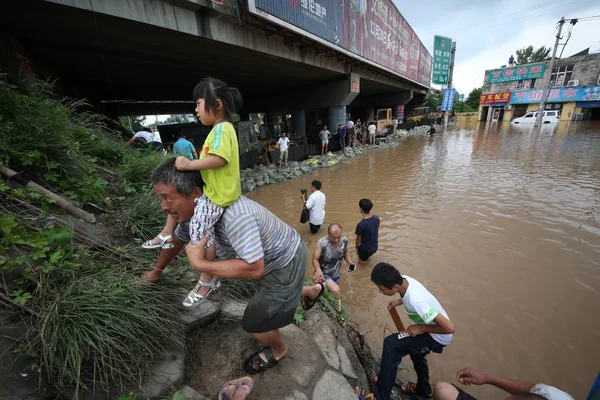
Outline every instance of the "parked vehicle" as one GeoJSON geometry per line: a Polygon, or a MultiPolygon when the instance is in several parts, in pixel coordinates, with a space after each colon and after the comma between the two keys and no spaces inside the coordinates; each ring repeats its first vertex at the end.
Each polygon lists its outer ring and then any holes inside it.
{"type": "MultiPolygon", "coordinates": [[[[538,112],[530,112],[522,117],[516,118],[511,121],[511,123],[516,124],[534,124],[538,116],[538,112]]],[[[559,122],[560,116],[560,111],[544,111],[542,121],[543,124],[555,123],[559,122]]]]}

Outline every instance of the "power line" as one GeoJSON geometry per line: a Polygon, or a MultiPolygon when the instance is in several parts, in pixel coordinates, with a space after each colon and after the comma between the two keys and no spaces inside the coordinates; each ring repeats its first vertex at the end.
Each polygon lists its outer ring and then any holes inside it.
{"type": "Polygon", "coordinates": [[[505,21],[501,20],[507,16],[494,19],[494,24],[488,25],[476,26],[460,31],[463,33],[470,33],[475,32],[482,29],[488,28],[492,28],[503,25],[509,22],[518,21],[523,19],[528,18],[535,13],[536,16],[560,9],[564,7],[572,5],[579,2],[584,0],[574,0],[574,1],[567,3],[557,5],[551,2],[546,4],[546,6],[555,6],[545,10],[543,9],[547,7],[537,7],[534,9],[525,10],[521,12],[519,12],[520,16],[516,18],[510,18],[505,21]]]}

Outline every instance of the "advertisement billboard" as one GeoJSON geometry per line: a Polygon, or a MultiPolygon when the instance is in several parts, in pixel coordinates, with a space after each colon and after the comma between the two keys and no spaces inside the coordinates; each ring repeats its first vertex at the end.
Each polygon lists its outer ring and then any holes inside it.
{"type": "MultiPolygon", "coordinates": [[[[546,102],[574,102],[595,101],[600,100],[600,86],[590,86],[586,87],[571,87],[560,89],[550,89],[546,102]]],[[[543,90],[525,90],[512,93],[511,104],[523,104],[540,103],[543,94],[543,90]]]]}
{"type": "Polygon", "coordinates": [[[249,7],[253,3],[257,10],[269,14],[333,44],[382,66],[402,76],[429,87],[431,74],[432,58],[415,33],[390,0],[248,0],[249,7]]]}
{"type": "Polygon", "coordinates": [[[539,78],[543,77],[545,66],[544,62],[540,64],[531,65],[525,66],[520,66],[512,68],[506,68],[498,70],[494,70],[490,72],[488,80],[490,84],[500,82],[515,81],[528,79],[539,78]]]}

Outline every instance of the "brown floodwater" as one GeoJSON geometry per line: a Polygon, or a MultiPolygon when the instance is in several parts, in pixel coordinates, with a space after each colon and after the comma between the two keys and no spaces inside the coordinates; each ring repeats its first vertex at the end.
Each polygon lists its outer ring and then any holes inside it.
{"type": "MultiPolygon", "coordinates": [[[[381,217],[379,249],[369,264],[342,276],[342,300],[351,320],[356,322],[374,349],[379,353],[386,330],[394,327],[385,306],[388,300],[370,281],[371,266],[382,261],[392,263],[403,273],[420,280],[442,303],[456,327],[454,339],[442,354],[429,356],[431,381],[454,380],[456,370],[469,366],[493,374],[554,385],[567,391],[576,399],[585,399],[600,368],[600,124],[582,123],[572,125],[562,124],[557,127],[544,126],[542,130],[501,126],[466,125],[433,137],[409,138],[396,148],[374,150],[335,166],[277,184],[260,188],[248,196],[267,207],[311,241],[310,252],[318,238],[326,234],[310,235],[308,226],[299,223],[300,206],[299,189],[309,187],[313,179],[321,180],[327,200],[325,225],[336,221],[342,225],[354,251],[354,229],[359,219],[358,200],[366,196],[375,203],[373,212],[381,217]]],[[[503,399],[502,391],[489,387],[473,387],[468,392],[481,398],[503,399]]],[[[410,359],[404,359],[400,377],[413,377],[410,359]]],[[[406,326],[409,320],[403,311],[399,311],[406,326]]]]}

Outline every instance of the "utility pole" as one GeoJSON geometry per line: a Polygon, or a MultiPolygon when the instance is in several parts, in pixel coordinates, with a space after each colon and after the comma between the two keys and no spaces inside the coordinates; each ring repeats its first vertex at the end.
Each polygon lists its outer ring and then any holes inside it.
{"type": "MultiPolygon", "coordinates": [[[[449,69],[449,75],[447,89],[451,89],[452,87],[453,70],[454,66],[456,47],[456,42],[454,41],[452,42],[451,55],[449,69]]],[[[444,118],[444,122],[443,126],[444,130],[447,128],[448,120],[448,116],[449,110],[445,112],[444,118]]]]}
{"type": "MultiPolygon", "coordinates": [[[[542,94],[537,116],[536,121],[534,126],[537,127],[541,126],[542,124],[546,100],[550,90],[551,78],[548,83],[547,88],[544,88],[542,94]]],[[[565,19],[563,16],[558,23],[559,25],[554,46],[553,51],[548,70],[550,71],[550,76],[551,76],[559,43],[561,36],[563,26],[565,23],[565,19]]]]}

